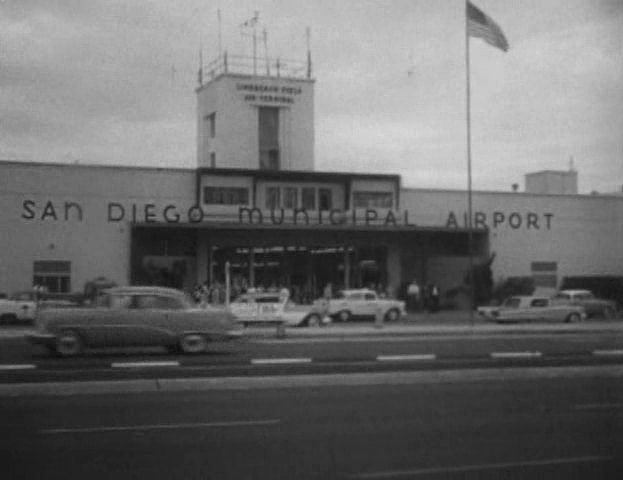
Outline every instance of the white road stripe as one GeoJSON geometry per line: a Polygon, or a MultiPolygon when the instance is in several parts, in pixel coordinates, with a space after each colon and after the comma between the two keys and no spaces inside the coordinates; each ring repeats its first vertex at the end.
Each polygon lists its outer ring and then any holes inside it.
{"type": "Polygon", "coordinates": [[[593,355],[600,356],[618,356],[623,355],[623,349],[616,349],[612,350],[597,350],[593,351],[593,355]]]}
{"type": "Polygon", "coordinates": [[[608,409],[612,409],[623,408],[623,403],[605,403],[601,404],[584,404],[576,405],[574,409],[581,410],[591,410],[608,409]]]}
{"type": "Polygon", "coordinates": [[[262,358],[260,359],[251,359],[251,363],[256,365],[277,364],[292,364],[311,363],[313,359],[309,358],[262,358]]]}
{"type": "Polygon", "coordinates": [[[110,367],[117,368],[134,368],[155,367],[159,367],[180,366],[180,361],[144,361],[142,362],[113,362],[110,367]]]}
{"type": "Polygon", "coordinates": [[[536,351],[534,352],[493,352],[490,354],[492,358],[537,358],[542,356],[541,352],[536,351]]]}
{"type": "Polygon", "coordinates": [[[436,360],[436,354],[406,354],[404,355],[380,355],[376,357],[376,361],[417,361],[436,360]]]}
{"type": "Polygon", "coordinates": [[[399,470],[352,474],[346,476],[347,478],[360,479],[376,479],[406,477],[410,477],[424,475],[428,475],[469,472],[529,467],[559,465],[570,464],[603,462],[612,460],[615,457],[603,456],[587,456],[585,457],[558,458],[530,461],[500,463],[484,464],[464,465],[452,467],[427,468],[407,470],[399,470]]]}
{"type": "Polygon", "coordinates": [[[0,365],[0,370],[20,370],[35,369],[37,365],[31,364],[2,364],[4,365],[0,365]]]}
{"type": "Polygon", "coordinates": [[[177,429],[200,428],[240,427],[249,426],[262,426],[275,425],[281,423],[281,419],[267,419],[265,420],[231,421],[223,421],[200,423],[159,424],[145,425],[131,425],[123,426],[101,427],[71,428],[61,428],[40,430],[40,434],[55,434],[78,433],[94,433],[113,432],[134,431],[165,430],[177,429]]]}

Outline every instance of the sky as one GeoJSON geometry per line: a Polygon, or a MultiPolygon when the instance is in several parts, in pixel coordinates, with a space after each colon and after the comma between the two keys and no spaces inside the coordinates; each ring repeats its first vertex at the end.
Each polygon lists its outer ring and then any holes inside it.
{"type": "MultiPolygon", "coordinates": [[[[400,174],[406,188],[467,189],[465,0],[181,0],[0,0],[0,160],[192,168],[196,165],[195,91],[201,44],[205,63],[217,56],[220,46],[232,54],[252,54],[251,38],[242,36],[240,25],[259,11],[260,28],[266,28],[268,56],[305,61],[307,48],[306,31],[309,27],[315,89],[315,169],[325,171],[400,174]]],[[[472,178],[474,190],[509,191],[515,182],[523,189],[525,173],[543,170],[578,170],[580,193],[620,191],[623,185],[623,0],[473,0],[475,4],[501,27],[511,47],[506,53],[472,37],[469,42],[472,178]]]]}

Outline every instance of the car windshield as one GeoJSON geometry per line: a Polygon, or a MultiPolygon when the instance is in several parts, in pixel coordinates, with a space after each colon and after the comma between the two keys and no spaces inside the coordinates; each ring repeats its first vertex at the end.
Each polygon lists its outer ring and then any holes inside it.
{"type": "Polygon", "coordinates": [[[520,303],[520,299],[515,297],[511,297],[511,298],[506,299],[503,304],[504,307],[512,308],[516,308],[519,307],[520,303]]]}

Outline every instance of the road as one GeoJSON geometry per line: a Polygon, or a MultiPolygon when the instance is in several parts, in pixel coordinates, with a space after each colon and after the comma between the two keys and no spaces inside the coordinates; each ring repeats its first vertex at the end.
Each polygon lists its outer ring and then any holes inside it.
{"type": "Polygon", "coordinates": [[[417,372],[366,374],[353,383],[353,376],[273,377],[258,382],[216,385],[201,391],[163,391],[135,394],[0,398],[3,426],[0,444],[5,479],[59,478],[68,479],[328,479],[523,479],[619,479],[623,466],[623,366],[550,369],[471,370],[439,373],[417,372]]]}
{"type": "Polygon", "coordinates": [[[401,328],[377,330],[370,326],[316,330],[296,329],[284,339],[276,339],[273,331],[251,330],[246,341],[212,345],[209,353],[196,356],[168,355],[161,349],[93,351],[74,359],[60,359],[29,345],[21,332],[4,330],[0,336],[0,383],[97,379],[191,376],[259,375],[304,371],[310,373],[356,371],[370,371],[421,368],[425,369],[523,364],[547,365],[610,363],[623,361],[623,330],[619,323],[611,323],[606,330],[506,330],[490,331],[479,329],[461,331],[456,329],[443,331],[401,328]]]}

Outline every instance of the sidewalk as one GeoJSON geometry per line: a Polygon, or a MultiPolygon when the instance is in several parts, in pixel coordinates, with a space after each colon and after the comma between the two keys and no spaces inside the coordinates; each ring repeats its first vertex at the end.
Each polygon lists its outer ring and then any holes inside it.
{"type": "MultiPolygon", "coordinates": [[[[548,323],[544,322],[534,323],[521,323],[499,324],[487,321],[481,316],[475,313],[470,317],[470,313],[466,311],[444,311],[432,314],[424,312],[415,314],[409,314],[398,322],[384,323],[379,327],[372,321],[363,321],[343,323],[335,322],[328,325],[313,328],[299,327],[286,327],[286,338],[381,336],[393,335],[398,336],[481,334],[495,334],[499,335],[512,334],[575,333],[596,333],[603,332],[623,334],[623,320],[619,319],[611,320],[589,320],[577,323],[548,323]]],[[[275,327],[251,326],[246,331],[246,336],[250,338],[259,337],[275,337],[277,333],[275,327]]]]}
{"type": "MultiPolygon", "coordinates": [[[[623,319],[605,320],[588,320],[576,323],[522,323],[500,324],[489,322],[475,312],[471,318],[468,311],[443,311],[433,314],[424,312],[415,314],[409,314],[397,322],[387,323],[377,327],[373,321],[355,321],[344,323],[336,322],[318,327],[286,327],[285,338],[341,337],[396,336],[484,334],[500,335],[511,334],[576,333],[603,333],[623,334],[623,319]]],[[[250,326],[245,331],[245,338],[277,338],[277,328],[273,326],[250,326]]],[[[33,330],[33,326],[11,326],[1,325],[0,330],[0,338],[19,338],[33,330]]]]}

